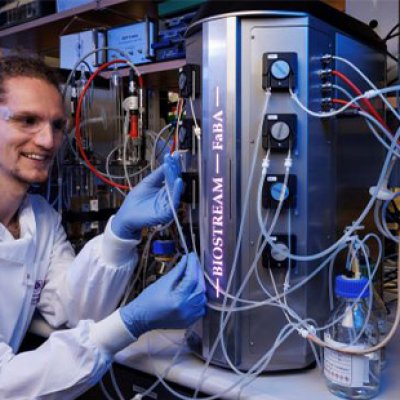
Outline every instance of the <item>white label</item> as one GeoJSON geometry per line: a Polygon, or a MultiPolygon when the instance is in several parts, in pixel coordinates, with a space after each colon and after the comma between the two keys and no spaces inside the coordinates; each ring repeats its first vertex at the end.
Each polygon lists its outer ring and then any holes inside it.
{"type": "MultiPolygon", "coordinates": [[[[365,356],[349,355],[328,348],[324,348],[324,373],[327,379],[334,383],[347,387],[362,387],[369,383],[369,359],[365,356]]],[[[343,347],[344,344],[332,340],[328,334],[325,334],[325,341],[329,344],[334,346],[343,347]]],[[[346,349],[361,349],[365,347],[357,344],[356,346],[346,346],[346,349]]]]}
{"type": "Polygon", "coordinates": [[[92,222],[91,223],[91,227],[90,225],[91,230],[98,230],[99,228],[99,223],[98,221],[94,221],[92,222]]]}
{"type": "Polygon", "coordinates": [[[123,104],[122,104],[125,111],[138,110],[139,107],[138,98],[137,96],[130,96],[124,99],[123,104]]]}
{"type": "Polygon", "coordinates": [[[97,201],[97,199],[93,199],[91,200],[90,201],[90,211],[97,211],[95,212],[99,211],[98,199],[97,201]]]}

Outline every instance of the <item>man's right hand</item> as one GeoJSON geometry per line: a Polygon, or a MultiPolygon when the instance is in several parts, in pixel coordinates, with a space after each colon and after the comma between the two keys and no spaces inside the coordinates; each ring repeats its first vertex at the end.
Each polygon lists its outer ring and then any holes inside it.
{"type": "Polygon", "coordinates": [[[183,182],[181,176],[180,154],[177,152],[172,155],[165,155],[163,164],[145,178],[129,192],[120,208],[114,217],[111,224],[111,228],[115,235],[123,239],[139,239],[142,228],[167,223],[173,219],[173,214],[167,190],[169,190],[173,206],[177,209],[179,205],[181,195],[183,191],[183,182]]]}
{"type": "Polygon", "coordinates": [[[188,327],[205,314],[205,308],[206,302],[204,278],[197,257],[191,252],[188,256],[183,256],[179,263],[169,272],[147,288],[133,301],[120,309],[120,315],[125,325],[132,335],[137,338],[142,334],[153,329],[180,329],[188,327]]]}

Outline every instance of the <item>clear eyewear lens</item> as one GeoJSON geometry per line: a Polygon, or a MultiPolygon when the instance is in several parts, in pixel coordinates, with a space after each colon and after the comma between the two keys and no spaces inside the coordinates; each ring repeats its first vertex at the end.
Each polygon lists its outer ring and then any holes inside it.
{"type": "Polygon", "coordinates": [[[52,120],[48,120],[34,114],[25,113],[19,114],[12,114],[8,109],[0,108],[0,118],[8,122],[12,123],[20,130],[24,132],[34,134],[39,132],[46,128],[49,123],[54,133],[62,133],[66,130],[67,126],[67,122],[64,118],[60,118],[52,120]]]}

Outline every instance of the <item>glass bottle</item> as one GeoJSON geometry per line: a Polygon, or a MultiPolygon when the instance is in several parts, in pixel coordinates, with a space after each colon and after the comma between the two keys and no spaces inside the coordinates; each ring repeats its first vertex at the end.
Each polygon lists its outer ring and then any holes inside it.
{"type": "MultiPolygon", "coordinates": [[[[342,347],[348,349],[363,349],[373,346],[378,343],[380,336],[376,318],[372,310],[368,319],[370,292],[367,279],[363,277],[359,279],[348,278],[344,276],[337,276],[335,291],[338,301],[337,305],[333,311],[324,334],[325,341],[333,346],[342,347]]],[[[371,399],[378,394],[380,385],[381,363],[381,352],[378,351],[364,355],[352,355],[324,347],[324,373],[327,386],[330,392],[337,396],[347,399],[371,399]]]]}
{"type": "MultiPolygon", "coordinates": [[[[377,320],[379,335],[380,333],[380,340],[387,336],[388,330],[388,312],[386,306],[382,297],[378,292],[377,288],[378,288],[383,284],[378,282],[377,274],[376,274],[373,281],[374,282],[373,289],[373,303],[372,310],[377,320]]],[[[368,272],[367,267],[363,262],[360,266],[361,275],[368,279],[368,272]]],[[[381,348],[381,365],[383,369],[386,363],[386,353],[385,348],[381,348]]],[[[370,269],[372,270],[375,266],[370,262],[370,269]]]]}

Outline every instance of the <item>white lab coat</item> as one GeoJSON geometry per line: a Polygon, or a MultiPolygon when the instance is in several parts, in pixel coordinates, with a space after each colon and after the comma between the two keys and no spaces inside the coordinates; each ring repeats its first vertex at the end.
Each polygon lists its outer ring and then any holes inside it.
{"type": "MultiPolygon", "coordinates": [[[[92,239],[76,257],[61,225],[61,218],[42,197],[29,195],[21,206],[19,219],[21,232],[20,238],[15,240],[4,226],[0,223],[0,399],[58,399],[73,399],[93,385],[107,370],[111,362],[113,349],[109,351],[93,339],[91,329],[102,323],[94,323],[110,314],[115,308],[126,287],[127,282],[137,261],[136,241],[118,239],[111,231],[109,223],[104,234],[92,239]],[[54,327],[66,326],[72,328],[54,332],[43,345],[33,351],[16,354],[36,309],[54,327]]],[[[107,326],[102,325],[99,333],[107,335],[107,326]]],[[[113,325],[119,316],[115,313],[113,325]]]]}

